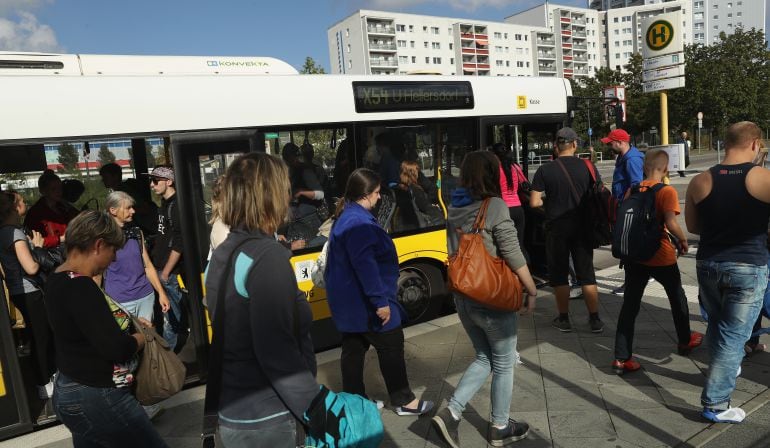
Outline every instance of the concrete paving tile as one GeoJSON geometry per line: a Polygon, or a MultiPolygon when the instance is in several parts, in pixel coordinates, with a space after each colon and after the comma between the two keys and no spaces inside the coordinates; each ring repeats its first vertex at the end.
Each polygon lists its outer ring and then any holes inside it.
{"type": "Polygon", "coordinates": [[[422,448],[426,446],[426,440],[422,439],[406,439],[396,440],[386,439],[378,446],[381,448],[422,448]]]}
{"type": "Polygon", "coordinates": [[[454,348],[452,352],[452,357],[475,357],[476,352],[472,344],[468,341],[467,343],[457,343],[454,348]]]}
{"type": "Polygon", "coordinates": [[[598,387],[607,409],[648,409],[660,407],[666,405],[657,387],[649,386],[615,385],[609,384],[598,387]]]}
{"type": "Polygon", "coordinates": [[[749,379],[742,373],[740,377],[737,378],[736,383],[736,390],[747,392],[753,395],[757,395],[767,389],[767,380],[768,376],[764,376],[761,383],[753,381],[749,379]]]}
{"type": "Polygon", "coordinates": [[[580,342],[576,337],[576,339],[560,341],[553,343],[549,341],[540,341],[537,347],[539,353],[546,354],[570,352],[575,354],[582,355],[584,351],[580,342]]]}
{"type": "Polygon", "coordinates": [[[419,337],[404,341],[405,358],[408,360],[417,358],[418,359],[435,358],[450,357],[455,349],[455,345],[451,344],[421,344],[417,341],[419,337]]]}
{"type": "MultiPolygon", "coordinates": [[[[452,358],[448,356],[446,357],[424,358],[414,358],[406,360],[407,373],[409,378],[442,378],[447,371],[452,358]]],[[[376,363],[378,368],[380,363],[376,363]]]]}
{"type": "Polygon", "coordinates": [[[410,416],[399,416],[391,410],[386,409],[381,412],[383,424],[389,439],[395,440],[406,439],[420,439],[425,440],[430,426],[431,418],[433,414],[426,415],[418,417],[410,416]]]}
{"type": "Polygon", "coordinates": [[[609,410],[612,423],[620,439],[638,444],[643,447],[652,446],[675,446],[688,439],[709,425],[703,422],[697,410],[686,409],[682,410],[662,407],[638,412],[631,408],[627,411],[620,409],[609,410]]]}
{"type": "Polygon", "coordinates": [[[645,386],[654,386],[653,381],[647,376],[643,370],[627,374],[621,376],[616,374],[611,368],[610,361],[604,365],[591,367],[591,372],[596,385],[600,386],[606,384],[645,386]]]}
{"type": "Polygon", "coordinates": [[[168,409],[153,422],[159,433],[164,437],[186,437],[200,435],[201,429],[201,423],[203,416],[203,401],[197,401],[181,405],[168,409]]]}
{"type": "Polygon", "coordinates": [[[564,352],[566,353],[541,354],[541,365],[544,382],[545,387],[581,387],[588,383],[593,383],[589,365],[584,358],[573,353],[564,352]]]}
{"type": "Polygon", "coordinates": [[[574,437],[578,434],[587,438],[595,438],[614,437],[616,434],[609,416],[606,410],[601,409],[594,412],[572,411],[549,411],[548,414],[552,437],[556,439],[560,437],[574,437]]]}
{"type": "Polygon", "coordinates": [[[621,440],[616,437],[602,438],[573,438],[566,437],[562,438],[553,439],[553,447],[556,448],[640,448],[640,446],[632,443],[621,440]]]}
{"type": "Polygon", "coordinates": [[[579,411],[592,412],[598,409],[604,408],[604,403],[598,387],[589,384],[579,387],[551,388],[545,389],[548,411],[579,411]]]}
{"type": "Polygon", "coordinates": [[[611,356],[614,352],[615,337],[607,334],[605,333],[600,336],[583,338],[580,338],[580,342],[585,352],[593,351],[607,353],[611,356]]]}
{"type": "Polygon", "coordinates": [[[458,334],[460,332],[464,332],[461,325],[452,325],[454,326],[445,327],[408,339],[412,342],[421,345],[446,344],[453,344],[457,342],[458,334]]]}

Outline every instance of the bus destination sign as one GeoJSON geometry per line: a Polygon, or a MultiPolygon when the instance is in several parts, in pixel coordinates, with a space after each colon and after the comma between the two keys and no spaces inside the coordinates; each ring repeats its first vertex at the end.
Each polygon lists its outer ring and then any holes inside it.
{"type": "Polygon", "coordinates": [[[419,81],[415,82],[403,81],[358,81],[353,83],[356,112],[361,113],[407,111],[418,110],[436,110],[473,109],[474,101],[471,83],[467,81],[419,81]]]}

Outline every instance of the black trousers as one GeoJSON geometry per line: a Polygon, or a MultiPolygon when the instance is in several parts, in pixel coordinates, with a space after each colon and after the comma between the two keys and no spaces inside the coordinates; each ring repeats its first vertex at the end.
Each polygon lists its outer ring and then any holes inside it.
{"type": "Polygon", "coordinates": [[[684,345],[688,344],[690,339],[690,331],[689,310],[685,294],[682,285],[680,272],[676,263],[669,266],[653,267],[631,262],[627,262],[625,266],[625,290],[623,298],[624,301],[618,318],[615,345],[615,359],[624,360],[631,358],[634,333],[635,320],[639,312],[643,293],[651,276],[663,286],[668,297],[679,344],[684,345]]]}
{"type": "Polygon", "coordinates": [[[524,208],[521,206],[516,207],[509,207],[509,214],[514,223],[517,232],[517,236],[520,248],[527,261],[529,261],[529,258],[525,248],[524,240],[525,234],[525,227],[526,221],[524,208]]]}
{"type": "Polygon", "coordinates": [[[53,336],[50,326],[45,306],[44,295],[42,291],[34,292],[11,296],[11,300],[22,314],[26,328],[25,332],[32,342],[31,350],[37,385],[44,385],[48,383],[51,376],[55,371],[55,356],[53,336]]]}
{"type": "Polygon", "coordinates": [[[409,385],[404,357],[404,336],[403,331],[400,327],[391,331],[379,333],[372,332],[362,333],[342,333],[341,369],[344,392],[357,394],[366,397],[364,379],[364,365],[365,355],[370,346],[374,346],[378,356],[380,368],[390,397],[391,406],[401,406],[407,404],[416,398],[409,385]]]}

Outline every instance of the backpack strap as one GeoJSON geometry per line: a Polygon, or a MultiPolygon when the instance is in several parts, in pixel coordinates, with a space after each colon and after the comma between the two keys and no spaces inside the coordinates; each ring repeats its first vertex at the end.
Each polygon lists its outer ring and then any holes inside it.
{"type": "Polygon", "coordinates": [[[214,318],[212,325],[212,340],[209,352],[209,364],[206,390],[205,394],[203,422],[201,435],[203,448],[214,448],[216,430],[218,423],[218,411],[222,380],[222,370],[224,339],[225,309],[226,286],[231,274],[235,258],[240,248],[248,242],[263,238],[254,236],[249,236],[235,246],[228,258],[224,274],[220,279],[214,318]]]}
{"type": "Polygon", "coordinates": [[[576,201],[576,205],[579,206],[581,202],[579,193],[578,193],[573,181],[568,171],[561,160],[562,159],[556,158],[555,162],[562,170],[570,184],[571,190],[576,201]]]}

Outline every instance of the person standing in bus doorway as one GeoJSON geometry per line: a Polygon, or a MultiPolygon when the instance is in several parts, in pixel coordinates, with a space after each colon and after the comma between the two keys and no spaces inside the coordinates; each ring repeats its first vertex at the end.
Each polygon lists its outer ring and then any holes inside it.
{"type": "Polygon", "coordinates": [[[174,172],[172,167],[167,165],[161,165],[154,168],[150,175],[151,187],[156,194],[161,197],[161,206],[159,210],[157,234],[154,241],[151,259],[154,266],[159,269],[158,274],[160,281],[166,292],[170,305],[170,310],[164,313],[163,326],[163,335],[172,350],[176,349],[179,335],[184,333],[181,301],[182,297],[181,289],[177,277],[182,265],[182,245],[181,224],[174,182],[174,172]]]}
{"type": "Polygon", "coordinates": [[[397,282],[399,275],[398,257],[393,241],[371,213],[380,198],[381,179],[376,172],[366,168],[359,168],[350,175],[343,198],[338,203],[329,241],[326,270],[324,276],[332,320],[342,336],[341,368],[343,391],[365,396],[364,371],[365,355],[371,345],[376,349],[380,367],[392,405],[399,416],[419,416],[433,409],[433,402],[416,398],[409,385],[404,356],[404,335],[402,326],[407,314],[397,300],[397,282]]]}
{"type": "Polygon", "coordinates": [[[573,331],[569,316],[569,258],[573,259],[577,282],[581,285],[583,296],[589,315],[589,325],[591,332],[602,333],[604,326],[598,314],[598,293],[593,262],[593,249],[579,218],[582,213],[584,205],[579,202],[591,186],[591,175],[585,161],[575,156],[578,137],[573,129],[564,127],[556,133],[556,144],[558,151],[558,158],[541,166],[534,175],[530,200],[530,207],[535,208],[544,206],[543,193],[547,195],[548,201],[545,205],[546,254],[550,284],[555,293],[558,315],[552,322],[553,326],[563,332],[573,331]]]}
{"type": "MultiPolygon", "coordinates": [[[[626,193],[631,187],[639,184],[643,179],[644,155],[634,146],[630,144],[630,135],[624,130],[619,128],[610,132],[606,137],[601,139],[601,142],[610,146],[611,150],[617,155],[615,167],[613,173],[612,190],[612,194],[619,204],[623,201],[626,193]]],[[[612,290],[612,294],[623,295],[625,288],[625,281],[622,285],[612,290]]]]}

